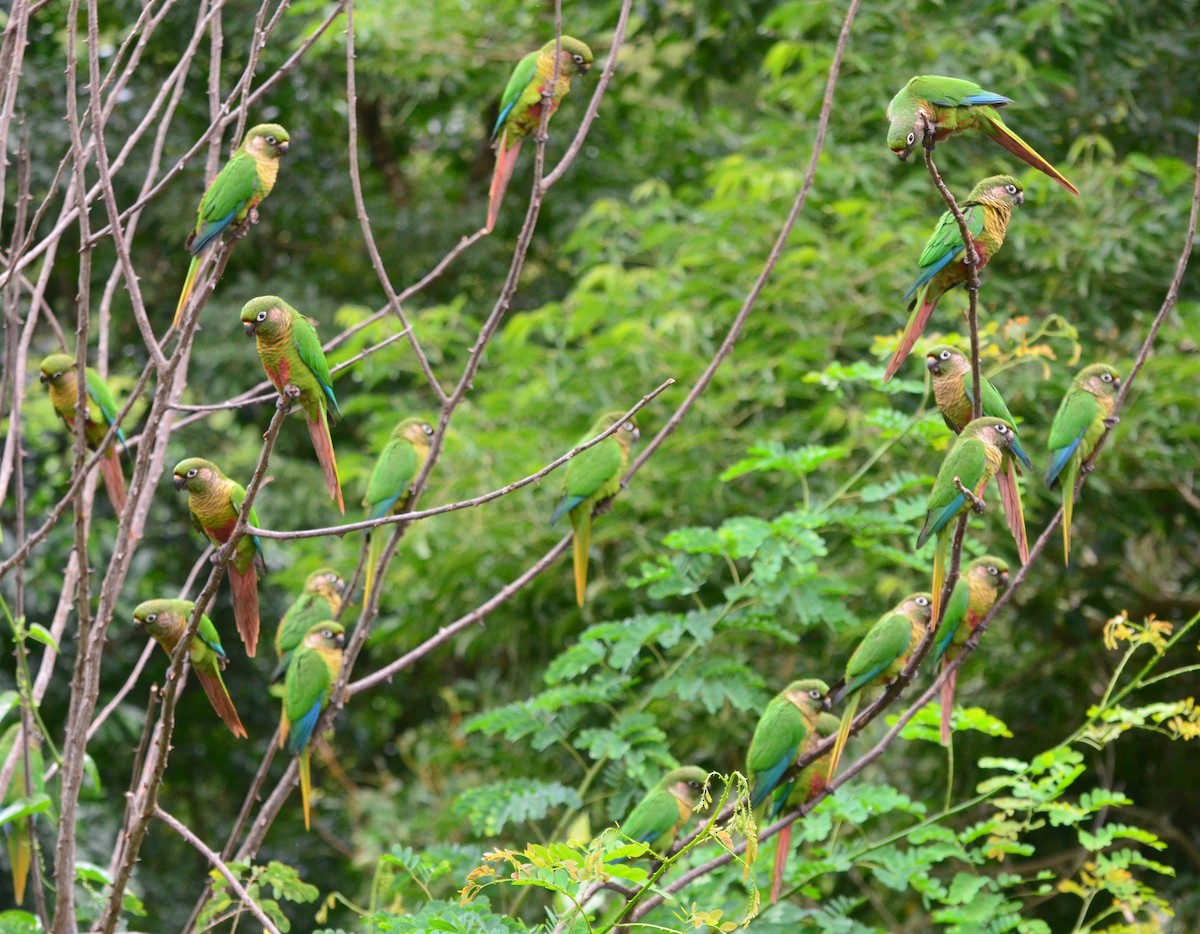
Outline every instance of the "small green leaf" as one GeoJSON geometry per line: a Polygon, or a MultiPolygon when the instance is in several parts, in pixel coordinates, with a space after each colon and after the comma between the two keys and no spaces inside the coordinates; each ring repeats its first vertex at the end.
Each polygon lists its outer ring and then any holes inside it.
{"type": "Polygon", "coordinates": [[[50,631],[40,624],[34,623],[29,625],[27,632],[29,637],[36,641],[51,647],[56,653],[60,650],[58,644],[51,634],[50,631]]]}

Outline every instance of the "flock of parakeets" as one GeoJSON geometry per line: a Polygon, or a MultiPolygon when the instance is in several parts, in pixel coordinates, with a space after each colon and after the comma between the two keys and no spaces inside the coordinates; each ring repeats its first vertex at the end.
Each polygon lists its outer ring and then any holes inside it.
{"type": "MultiPolygon", "coordinates": [[[[910,594],[872,626],[846,663],[843,680],[833,689],[818,679],[795,680],[768,704],[753,735],[745,763],[754,807],[770,798],[769,817],[818,794],[835,773],[860,701],[898,676],[932,628],[932,663],[945,664],[956,655],[1007,585],[1009,564],[991,554],[968,562],[941,612],[947,550],[956,517],[971,507],[982,512],[984,492],[993,476],[1022,564],[1028,553],[1017,475],[1032,468],[1004,399],[988,380],[981,380],[983,417],[972,419],[971,362],[954,346],[938,345],[926,354],[936,402],[948,426],[958,435],[937,474],[917,546],[936,536],[931,592],[910,594]],[[827,757],[796,773],[796,761],[826,737],[837,736],[827,757]],[[826,711],[845,700],[841,721],[826,711]]],[[[334,571],[315,572],[276,630],[274,683],[283,680],[281,741],[299,760],[305,827],[309,826],[309,745],[340,669],[346,630],[335,620],[343,606],[342,582],[334,571]]],[[[263,368],[278,392],[302,409],[329,495],[345,513],[330,431],[340,414],[329,368],[313,323],[280,297],[263,295],[246,303],[240,315],[246,334],[254,337],[263,368]]],[[[1009,100],[958,78],[914,77],[888,105],[888,146],[903,161],[918,147],[975,128],[1076,194],[1074,186],[1005,125],[997,110],[1009,100]]],[[[243,236],[274,185],[290,137],[282,125],[265,124],[252,127],[201,199],[195,229],[186,242],[192,258],[176,312],[175,326],[184,322],[204,253],[219,240],[243,236]]],[[[522,58],[505,89],[493,135],[496,159],[485,230],[492,229],[521,144],[543,121],[542,101],[548,95],[552,114],[569,88],[571,77],[589,70],[593,54],[584,43],[565,35],[522,58]]],[[[598,418],[582,441],[619,428],[569,461],[551,523],[567,513],[574,529],[573,559],[576,600],[584,605],[592,517],[597,506],[617,493],[639,430],[619,412],[598,418]]],[[[1111,418],[1120,378],[1115,368],[1097,363],[1078,372],[1051,425],[1046,485],[1064,487],[1064,559],[1068,556],[1075,480],[1111,418]]],[[[105,451],[98,465],[114,510],[124,509],[126,494],[118,448],[124,443],[116,401],[98,373],[86,368],[87,404],[78,407],[77,368],[73,357],[58,352],[43,359],[39,370],[54,408],[69,428],[83,411],[88,448],[105,451]]],[[[966,246],[953,213],[943,214],[919,259],[919,274],[907,293],[912,314],[884,375],[892,377],[909,354],[942,295],[967,281],[966,246]]],[[[417,417],[396,424],[370,476],[363,504],[369,520],[396,514],[407,505],[411,485],[429,457],[433,428],[417,417]]],[[[193,524],[216,548],[227,542],[237,525],[247,491],[207,459],[186,457],[172,471],[175,488],[186,491],[193,524]]],[[[690,817],[706,771],[692,765],[668,773],[620,825],[624,835],[663,852],[690,817]]],[[[981,269],[1000,248],[1014,208],[1024,202],[1022,185],[1009,175],[979,181],[960,205],[981,269]]],[[[258,576],[266,571],[258,537],[242,535],[227,565],[236,625],[248,656],[255,656],[259,633],[258,576]]],[[[189,648],[189,661],[214,710],[235,736],[247,736],[220,674],[228,660],[215,625],[203,614],[189,648]]],[[[132,612],[137,625],[171,654],[184,634],[195,605],[186,600],[158,599],[143,602],[132,612]]],[[[370,538],[365,593],[372,594],[383,535],[379,529],[370,538]]],[[[955,681],[949,678],[942,694],[942,740],[950,739],[955,681]]],[[[777,894],[789,841],[781,833],[773,891],[777,894]]],[[[19,896],[29,856],[11,851],[19,896]]]]}

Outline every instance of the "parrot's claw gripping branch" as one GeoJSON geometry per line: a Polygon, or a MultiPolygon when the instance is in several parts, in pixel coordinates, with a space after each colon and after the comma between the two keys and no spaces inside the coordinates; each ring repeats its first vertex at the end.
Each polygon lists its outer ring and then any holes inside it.
{"type": "Polygon", "coordinates": [[[954,482],[956,487],[970,503],[973,511],[979,514],[985,513],[986,508],[986,502],[964,485],[959,477],[955,475],[954,482]]]}

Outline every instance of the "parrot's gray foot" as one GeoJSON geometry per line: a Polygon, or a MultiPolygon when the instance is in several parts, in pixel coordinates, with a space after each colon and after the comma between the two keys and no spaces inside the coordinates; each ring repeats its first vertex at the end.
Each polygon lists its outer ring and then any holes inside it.
{"type": "Polygon", "coordinates": [[[971,505],[972,510],[977,513],[982,514],[986,508],[986,504],[984,500],[969,489],[962,483],[959,477],[955,476],[954,481],[956,487],[968,501],[971,505]]]}
{"type": "Polygon", "coordinates": [[[297,400],[301,397],[302,391],[299,387],[293,384],[287,384],[284,388],[284,393],[289,399],[293,401],[297,400]]]}
{"type": "Polygon", "coordinates": [[[1110,429],[1120,422],[1119,416],[1112,415],[1104,419],[1104,425],[1110,429]]]}
{"type": "Polygon", "coordinates": [[[259,223],[259,215],[256,208],[252,208],[247,215],[247,230],[249,225],[253,225],[259,223]]]}

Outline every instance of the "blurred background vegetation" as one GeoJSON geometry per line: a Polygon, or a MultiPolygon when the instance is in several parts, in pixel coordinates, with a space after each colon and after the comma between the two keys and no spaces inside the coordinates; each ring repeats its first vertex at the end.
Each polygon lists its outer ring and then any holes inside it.
{"type": "MultiPolygon", "coordinates": [[[[375,877],[378,856],[399,845],[445,857],[454,870],[429,885],[447,900],[485,849],[548,839],[583,812],[598,831],[670,762],[695,762],[724,773],[740,767],[758,709],[792,676],[837,677],[854,638],[904,593],[925,588],[930,554],[911,551],[928,487],[949,439],[927,393],[919,354],[885,388],[881,363],[904,322],[903,291],[942,205],[920,164],[899,164],[884,144],[884,105],[913,73],[958,74],[1014,98],[1005,119],[1082,189],[1077,199],[978,135],[939,147],[938,163],[956,194],[994,171],[1019,175],[1027,194],[981,292],[985,369],[1006,395],[1036,464],[1057,404],[1078,364],[1108,360],[1126,372],[1171,278],[1189,214],[1200,78],[1196,0],[944,3],[865,2],[854,26],[821,164],[806,209],[735,351],[695,409],[596,526],[588,607],[575,608],[568,564],[559,564],[485,621],[383,687],[355,697],[332,740],[344,777],[318,764],[316,830],[305,835],[297,802],[273,827],[260,857],[293,864],[305,880],[356,904],[412,911],[403,878],[375,877]],[[523,814],[509,807],[518,787],[529,791],[523,814]],[[625,659],[605,653],[637,633],[625,659]]],[[[422,505],[452,501],[504,485],[567,450],[601,410],[626,408],[668,376],[678,383],[640,415],[643,437],[656,432],[710,359],[758,270],[800,182],[844,5],[803,0],[645,0],[636,5],[619,67],[581,156],[546,202],[516,298],[450,434],[422,505]]],[[[976,787],[979,756],[1029,758],[1064,738],[1096,701],[1118,658],[1100,640],[1102,624],[1120,611],[1180,623],[1199,611],[1200,286],[1193,272],[1076,511],[1074,563],[1064,571],[1052,548],[963,674],[959,696],[1007,723],[1012,736],[962,733],[956,746],[957,791],[976,787]]],[[[491,161],[487,138],[511,63],[553,35],[553,3],[459,0],[452,5],[362,0],[355,4],[361,160],[373,228],[394,283],[409,285],[483,220],[491,161]]],[[[261,378],[236,313],[250,296],[275,292],[318,321],[326,339],[384,304],[354,217],[347,156],[343,19],[249,120],[283,122],[293,141],[262,222],[237,247],[201,322],[186,402],[216,403],[261,378]]],[[[560,537],[546,524],[559,484],[553,477],[482,508],[433,518],[411,528],[389,573],[380,616],[357,673],[376,669],[492,595],[560,537]]],[[[1193,751],[1144,729],[1082,756],[1088,771],[1074,790],[1115,788],[1136,802],[1119,817],[1162,836],[1175,877],[1152,881],[1179,914],[1176,931],[1200,927],[1200,802],[1193,751]]],[[[199,690],[185,696],[162,802],[208,842],[222,841],[279,715],[264,689],[271,659],[236,657],[225,677],[252,739],[240,744],[219,728],[199,690]]],[[[518,167],[496,232],[468,252],[407,308],[444,384],[455,378],[506,274],[531,175],[531,152],[518,167]]],[[[396,417],[437,410],[403,341],[355,365],[336,382],[346,419],[334,433],[348,505],[356,500],[396,417]]],[[[202,544],[188,529],[185,500],[164,481],[112,630],[100,701],[118,687],[143,645],[124,619],[139,600],[176,593],[202,544]]],[[[44,193],[68,141],[62,112],[66,4],[40,10],[26,55],[23,112],[37,158],[33,192],[44,193]]],[[[133,247],[142,287],[158,322],[166,323],[187,264],[182,242],[204,181],[198,158],[147,209],[133,247]]],[[[150,678],[90,744],[101,778],[81,825],[81,857],[107,862],[150,678]]],[[[304,431],[286,425],[257,511],[267,526],[292,529],[334,522],[304,431]]],[[[151,932],[180,928],[206,867],[173,835],[155,826],[134,879],[149,916],[130,925],[151,932]]],[[[262,618],[271,626],[316,566],[353,570],[361,538],[268,542],[262,618]]],[[[171,456],[210,455],[234,478],[250,476],[270,408],[219,413],[176,432],[171,456]]],[[[30,515],[42,516],[58,498],[72,457],[38,388],[32,389],[24,440],[30,515]]],[[[824,876],[816,896],[869,898],[853,915],[869,929],[930,930],[923,895],[854,874],[824,876]]],[[[945,754],[931,742],[900,742],[865,777],[937,808],[945,788],[945,754]]],[[[194,19],[184,4],[178,30],[160,31],[109,127],[110,146],[123,140],[178,57],[194,19]]],[[[48,619],[72,533],[64,523],[32,557],[28,618],[48,619]]],[[[121,397],[147,359],[125,297],[118,296],[109,370],[121,397]]],[[[260,74],[277,68],[329,8],[326,2],[296,0],[263,55],[260,74]]],[[[165,156],[175,160],[207,126],[205,42],[165,156]]],[[[566,3],[563,27],[605,56],[618,2],[566,3]]],[[[244,66],[255,6],[224,8],[224,72],[231,82],[244,66]]],[[[1042,867],[1069,876],[1082,858],[1071,838],[1048,826],[1030,838],[1042,867]]],[[[563,152],[599,71],[577,83],[550,127],[549,159],[563,152]]],[[[72,249],[60,249],[48,301],[69,330],[78,272],[72,249]]],[[[142,7],[133,0],[105,0],[101,37],[115,49],[142,7]]],[[[1014,555],[997,514],[973,521],[968,550],[1014,555]]],[[[1070,931],[1078,899],[1030,899],[1027,916],[1070,931]]],[[[927,336],[959,343],[965,294],[944,299],[927,336]]],[[[340,901],[317,923],[312,906],[287,909],[296,931],[359,924],[340,901]]],[[[43,716],[62,723],[74,650],[70,638],[43,716]]],[[[1032,537],[1057,504],[1033,476],[1024,488],[1032,537]]],[[[735,872],[687,895],[713,907],[737,900],[735,872]]],[[[100,497],[91,559],[102,567],[116,523],[100,497]]],[[[118,180],[118,203],[134,201],[149,153],[139,150],[118,180]]],[[[392,332],[384,320],[331,354],[334,364],[392,332]]],[[[1194,694],[1195,676],[1147,690],[1147,701],[1194,694]]],[[[114,259],[101,248],[91,274],[98,295],[114,259]]],[[[232,633],[225,588],[210,615],[232,633]]],[[[33,358],[57,348],[47,328],[33,358]]],[[[540,918],[536,895],[519,912],[540,918]]],[[[884,816],[861,832],[883,836],[884,816]]]]}

